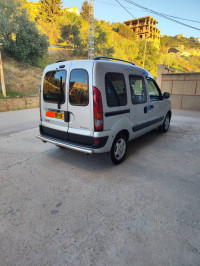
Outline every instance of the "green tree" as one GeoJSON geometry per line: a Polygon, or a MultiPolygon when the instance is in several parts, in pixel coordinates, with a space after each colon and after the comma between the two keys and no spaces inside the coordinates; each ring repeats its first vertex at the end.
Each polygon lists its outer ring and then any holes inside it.
{"type": "Polygon", "coordinates": [[[69,12],[68,12],[60,18],[59,22],[58,20],[60,31],[60,36],[59,43],[65,43],[65,44],[73,46],[75,50],[75,52],[80,51],[82,48],[80,33],[80,30],[82,26],[82,18],[73,13],[69,12]]]}
{"type": "Polygon", "coordinates": [[[84,1],[82,5],[80,14],[84,20],[89,21],[89,5],[88,1],[84,1]]]}
{"type": "Polygon", "coordinates": [[[130,40],[135,40],[136,38],[136,36],[134,32],[126,25],[122,23],[116,23],[118,24],[113,24],[113,30],[116,32],[120,35],[130,40]]]}
{"type": "Polygon", "coordinates": [[[58,16],[60,16],[62,12],[62,1],[60,0],[39,0],[41,6],[39,19],[40,19],[45,22],[55,22],[58,16]]]}
{"type": "Polygon", "coordinates": [[[14,55],[17,59],[27,63],[34,64],[36,64],[39,58],[40,59],[46,52],[47,54],[48,44],[48,37],[45,35],[40,35],[38,30],[36,27],[35,23],[29,21],[25,12],[23,12],[20,17],[19,17],[17,22],[18,26],[18,29],[16,33],[16,39],[13,48],[14,55]]]}
{"type": "MultiPolygon", "coordinates": [[[[153,41],[147,41],[146,45],[145,61],[144,68],[151,72],[152,76],[156,76],[157,69],[157,65],[159,62],[160,56],[159,49],[155,47],[153,41]]],[[[139,51],[136,60],[137,60],[136,63],[141,66],[143,66],[144,55],[145,49],[145,43],[146,41],[139,41],[138,44],[139,51]]]]}
{"type": "Polygon", "coordinates": [[[3,46],[4,47],[11,48],[14,42],[15,35],[14,37],[14,35],[17,30],[17,26],[16,19],[19,14],[19,9],[18,11],[19,3],[16,3],[12,0],[3,0],[1,1],[0,2],[0,41],[3,46]]]}
{"type": "Polygon", "coordinates": [[[47,50],[48,46],[47,37],[39,34],[39,32],[36,27],[35,23],[29,21],[28,17],[26,13],[16,1],[16,0],[4,0],[0,2],[0,41],[2,44],[3,49],[13,56],[21,61],[28,63],[36,63],[37,60],[42,57],[47,50]]]}
{"type": "Polygon", "coordinates": [[[114,57],[126,60],[135,63],[136,59],[138,55],[139,50],[137,42],[133,42],[125,38],[119,38],[119,36],[117,40],[116,38],[114,41],[114,48],[115,50],[114,57]]]}
{"type": "Polygon", "coordinates": [[[79,36],[80,32],[79,27],[77,25],[69,24],[67,25],[63,25],[61,28],[61,35],[62,41],[65,40],[71,45],[76,46],[80,45],[81,41],[79,36]]]}
{"type": "Polygon", "coordinates": [[[110,56],[112,56],[114,52],[114,48],[108,41],[108,33],[110,33],[106,30],[106,26],[104,22],[100,22],[97,20],[95,20],[95,55],[110,56]]]}

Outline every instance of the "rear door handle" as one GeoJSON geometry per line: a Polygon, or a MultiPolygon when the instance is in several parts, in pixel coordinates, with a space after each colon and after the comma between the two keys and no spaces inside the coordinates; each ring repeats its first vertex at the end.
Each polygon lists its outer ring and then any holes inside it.
{"type": "Polygon", "coordinates": [[[64,120],[65,122],[69,122],[70,120],[70,113],[68,111],[64,111],[64,120]]]}
{"type": "Polygon", "coordinates": [[[148,109],[146,105],[144,108],[144,113],[147,113],[148,109]]]}

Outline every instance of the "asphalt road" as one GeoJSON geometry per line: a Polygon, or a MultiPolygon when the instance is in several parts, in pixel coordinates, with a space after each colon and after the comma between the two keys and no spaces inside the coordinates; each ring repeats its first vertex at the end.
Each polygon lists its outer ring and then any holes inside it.
{"type": "Polygon", "coordinates": [[[9,136],[13,134],[22,132],[23,131],[34,129],[38,127],[39,121],[39,111],[38,107],[33,109],[29,109],[16,111],[4,112],[0,112],[0,138],[3,137],[9,136]]]}
{"type": "Polygon", "coordinates": [[[38,109],[31,109],[4,113],[0,113],[0,265],[17,265],[21,266],[38,265],[111,265],[115,266],[132,265],[141,266],[166,265],[200,265],[200,112],[174,111],[170,130],[166,135],[154,131],[130,143],[126,161],[118,166],[113,166],[107,155],[87,155],[69,150],[65,150],[49,144],[45,144],[36,138],[39,113],[38,109]]]}

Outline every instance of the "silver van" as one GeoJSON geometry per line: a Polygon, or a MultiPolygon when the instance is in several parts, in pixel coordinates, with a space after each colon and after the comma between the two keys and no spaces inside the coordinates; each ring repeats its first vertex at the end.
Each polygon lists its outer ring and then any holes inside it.
{"type": "Polygon", "coordinates": [[[92,60],[59,61],[46,67],[43,74],[40,93],[40,133],[37,137],[44,142],[48,142],[58,146],[75,150],[90,154],[110,152],[111,159],[114,164],[119,164],[124,160],[126,153],[128,142],[158,127],[162,132],[166,132],[169,128],[172,113],[171,111],[170,94],[166,92],[162,94],[155,80],[148,71],[133,64],[133,63],[118,59],[106,57],[97,57],[92,60]]]}

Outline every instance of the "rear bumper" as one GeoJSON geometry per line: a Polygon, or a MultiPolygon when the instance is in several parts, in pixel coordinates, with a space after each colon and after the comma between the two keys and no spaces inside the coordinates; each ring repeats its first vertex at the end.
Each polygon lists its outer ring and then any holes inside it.
{"type": "Polygon", "coordinates": [[[36,137],[44,142],[48,142],[64,148],[68,148],[74,150],[86,153],[91,154],[93,153],[93,149],[89,148],[83,147],[76,145],[73,144],[63,140],[59,140],[54,138],[48,137],[50,136],[45,136],[37,135],[36,137]]]}
{"type": "Polygon", "coordinates": [[[108,136],[103,136],[99,137],[88,136],[71,133],[61,131],[53,129],[40,125],[40,135],[36,136],[36,137],[44,142],[48,142],[56,145],[62,147],[67,148],[86,153],[90,154],[95,153],[104,152],[105,147],[108,141],[108,136]]]}

